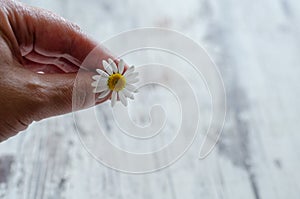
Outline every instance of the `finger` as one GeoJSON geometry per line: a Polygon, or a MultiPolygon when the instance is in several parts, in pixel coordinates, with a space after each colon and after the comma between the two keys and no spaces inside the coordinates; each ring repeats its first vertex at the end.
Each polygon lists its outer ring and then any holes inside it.
{"type": "MultiPolygon", "coordinates": [[[[14,32],[16,38],[18,42],[22,55],[25,56],[34,51],[41,55],[48,57],[64,58],[75,65],[80,66],[83,61],[86,57],[97,45],[97,43],[91,39],[79,29],[79,27],[52,13],[41,9],[26,6],[20,3],[11,3],[10,10],[10,23],[13,30],[19,30],[14,32]]],[[[89,61],[89,68],[97,68],[102,67],[96,64],[98,59],[106,59],[110,58],[114,59],[114,56],[106,48],[97,46],[96,50],[98,58],[93,61],[89,61]]]]}
{"type": "Polygon", "coordinates": [[[78,71],[78,66],[75,65],[67,60],[63,58],[49,57],[43,56],[35,52],[31,52],[25,56],[25,58],[33,62],[46,65],[54,65],[63,71],[67,73],[70,72],[74,72],[78,71]]]}
{"type": "Polygon", "coordinates": [[[45,84],[44,94],[47,99],[43,103],[43,108],[36,117],[40,119],[63,114],[91,107],[92,106],[103,102],[107,100],[110,96],[108,96],[100,101],[96,101],[97,97],[92,91],[93,89],[91,86],[93,73],[89,72],[81,72],[79,73],[57,74],[51,74],[41,75],[40,78],[44,86],[45,84]]]}
{"type": "Polygon", "coordinates": [[[36,73],[49,74],[62,73],[66,73],[57,67],[58,66],[52,65],[48,65],[36,63],[28,60],[24,61],[26,62],[23,66],[24,68],[29,70],[30,71],[36,73]]]}

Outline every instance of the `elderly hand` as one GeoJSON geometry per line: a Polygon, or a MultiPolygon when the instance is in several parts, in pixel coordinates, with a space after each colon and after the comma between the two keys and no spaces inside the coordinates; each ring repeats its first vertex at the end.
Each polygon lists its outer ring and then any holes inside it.
{"type": "MultiPolygon", "coordinates": [[[[77,26],[50,12],[41,9],[30,7],[18,2],[6,0],[0,0],[0,106],[0,142],[27,128],[30,123],[52,116],[63,114],[72,111],[72,91],[77,73],[81,64],[90,51],[98,45],[83,34],[77,26]]],[[[76,89],[83,91],[79,108],[78,109],[86,108],[93,105],[94,100],[87,98],[85,93],[91,89],[92,76],[92,72],[87,71],[82,74],[81,80],[76,89]]],[[[113,57],[103,48],[99,50],[99,60],[113,57]]]]}

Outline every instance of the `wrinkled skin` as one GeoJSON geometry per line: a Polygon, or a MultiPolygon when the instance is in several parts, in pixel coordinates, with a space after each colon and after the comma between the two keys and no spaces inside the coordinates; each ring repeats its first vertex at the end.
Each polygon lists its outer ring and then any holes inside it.
{"type": "MultiPolygon", "coordinates": [[[[27,6],[21,3],[7,0],[0,0],[0,107],[0,142],[8,138],[27,128],[33,122],[49,117],[66,113],[72,111],[72,91],[77,72],[82,62],[91,50],[97,46],[96,42],[92,41],[84,34],[80,30],[77,26],[50,12],[40,9],[27,6]],[[45,74],[36,73],[41,71],[45,74]]],[[[82,109],[94,105],[94,99],[88,98],[86,92],[91,92],[91,75],[93,74],[92,69],[81,74],[80,82],[77,85],[77,89],[83,92],[77,109],[82,109]]],[[[106,59],[111,56],[109,52],[102,47],[99,51],[99,59],[106,59]]]]}

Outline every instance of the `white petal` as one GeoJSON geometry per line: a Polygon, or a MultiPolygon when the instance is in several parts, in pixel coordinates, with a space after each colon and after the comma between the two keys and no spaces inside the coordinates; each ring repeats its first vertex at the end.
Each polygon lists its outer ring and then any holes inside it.
{"type": "Polygon", "coordinates": [[[93,81],[94,80],[96,80],[100,79],[101,76],[99,75],[96,75],[92,76],[93,81]]]}
{"type": "Polygon", "coordinates": [[[122,91],[125,96],[131,99],[134,99],[134,95],[131,93],[133,92],[131,92],[125,88],[122,90],[122,91]]]}
{"type": "Polygon", "coordinates": [[[90,86],[97,87],[98,83],[98,81],[94,81],[90,84],[92,85],[90,86]]]}
{"type": "Polygon", "coordinates": [[[125,77],[134,71],[135,67],[133,66],[132,66],[128,68],[124,74],[124,78],[125,77]]]}
{"type": "Polygon", "coordinates": [[[109,75],[104,71],[100,69],[96,69],[96,71],[101,75],[99,76],[105,77],[109,77],[109,75]]]}
{"type": "Polygon", "coordinates": [[[138,72],[134,72],[129,74],[125,77],[128,79],[132,78],[130,79],[132,79],[138,76],[140,74],[138,72]]]}
{"type": "Polygon", "coordinates": [[[108,81],[108,77],[103,77],[101,76],[98,81],[106,81],[107,82],[108,81]]]}
{"type": "Polygon", "coordinates": [[[102,62],[104,68],[107,72],[110,76],[113,72],[111,67],[110,64],[106,63],[108,62],[104,60],[102,62]]]}
{"type": "Polygon", "coordinates": [[[111,101],[111,106],[113,107],[115,104],[117,100],[117,92],[115,91],[112,92],[111,101]]]}
{"type": "Polygon", "coordinates": [[[127,106],[127,100],[125,96],[122,91],[119,91],[118,94],[120,100],[124,106],[127,106]]]}
{"type": "Polygon", "coordinates": [[[100,85],[103,84],[107,85],[108,78],[102,78],[98,80],[98,82],[100,85]]]}
{"type": "Polygon", "coordinates": [[[94,89],[93,88],[93,93],[99,93],[108,89],[107,85],[102,85],[98,86],[94,89]]]}
{"type": "Polygon", "coordinates": [[[125,88],[130,91],[133,92],[137,92],[137,88],[131,84],[126,84],[125,88]]]}
{"type": "Polygon", "coordinates": [[[130,84],[133,84],[139,81],[139,79],[137,78],[130,79],[132,78],[126,80],[126,82],[130,84]]]}
{"type": "Polygon", "coordinates": [[[124,70],[125,63],[124,63],[123,59],[121,59],[118,65],[118,69],[120,74],[122,74],[124,70]]]}
{"type": "Polygon", "coordinates": [[[102,92],[98,97],[98,99],[101,99],[107,97],[107,96],[110,92],[109,88],[108,90],[102,92]]]}
{"type": "Polygon", "coordinates": [[[118,71],[118,70],[117,66],[113,60],[109,58],[108,60],[111,67],[114,73],[117,73],[118,71]]]}
{"type": "Polygon", "coordinates": [[[96,87],[102,85],[107,85],[107,79],[102,79],[102,78],[96,81],[94,81],[90,84],[94,87],[96,87]]]}

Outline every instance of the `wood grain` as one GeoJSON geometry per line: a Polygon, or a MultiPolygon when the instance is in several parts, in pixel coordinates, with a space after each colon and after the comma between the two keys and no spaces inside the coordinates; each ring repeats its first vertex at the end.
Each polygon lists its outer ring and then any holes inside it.
{"type": "MultiPolygon", "coordinates": [[[[300,89],[299,79],[300,73],[300,41],[299,36],[300,2],[296,0],[258,0],[254,1],[220,0],[168,0],[136,1],[132,0],[120,1],[115,0],[107,1],[89,0],[85,1],[27,0],[23,2],[51,10],[78,24],[89,34],[99,42],[127,29],[146,26],[155,26],[175,29],[189,36],[206,48],[219,67],[226,85],[228,106],[227,118],[222,136],[215,150],[205,160],[199,160],[197,156],[203,135],[198,136],[190,150],[177,162],[167,169],[144,175],[133,175],[117,172],[98,163],[84,150],[76,134],[72,114],[44,120],[34,124],[27,130],[5,142],[0,144],[0,198],[7,199],[76,198],[105,198],[109,199],[124,198],[137,198],[192,199],[197,198],[220,199],[298,199],[300,195],[300,160],[299,107],[300,89]]],[[[130,143],[119,138],[118,142],[125,146],[130,143]]],[[[89,125],[88,121],[82,121],[81,125],[89,125]]],[[[204,118],[208,113],[204,106],[204,118]]],[[[112,124],[108,117],[107,125],[112,124]]]]}

